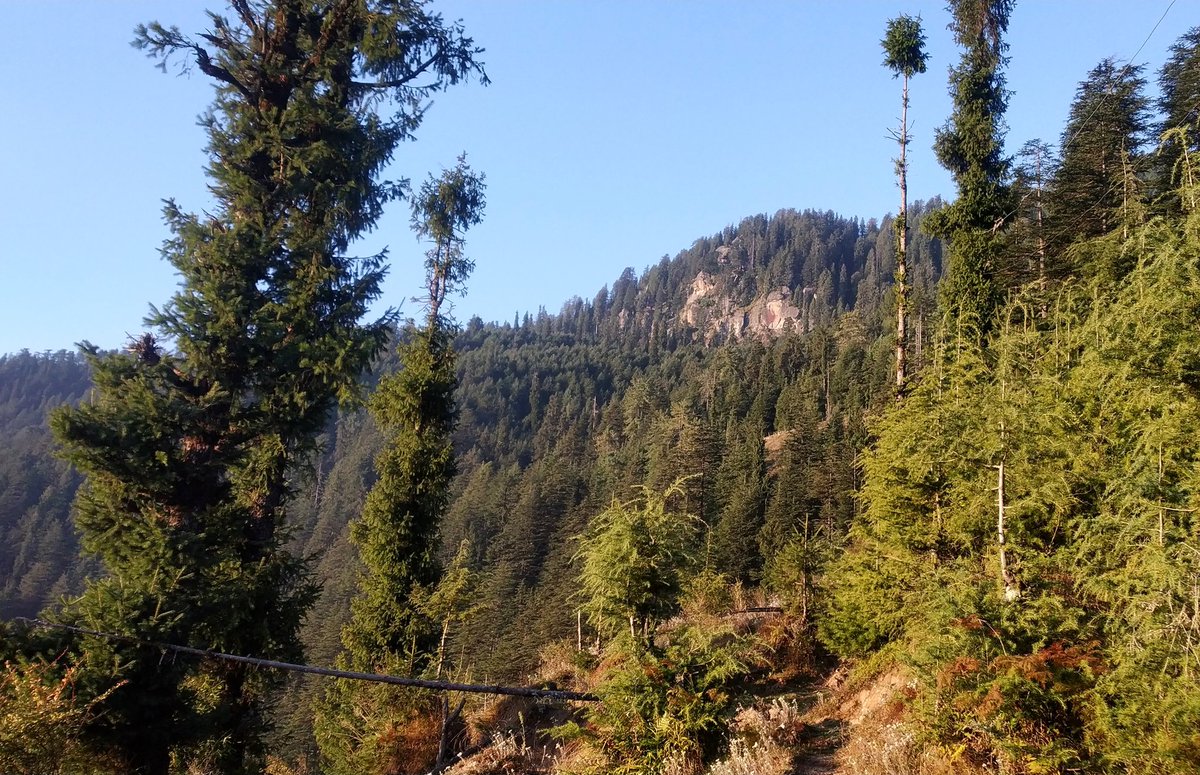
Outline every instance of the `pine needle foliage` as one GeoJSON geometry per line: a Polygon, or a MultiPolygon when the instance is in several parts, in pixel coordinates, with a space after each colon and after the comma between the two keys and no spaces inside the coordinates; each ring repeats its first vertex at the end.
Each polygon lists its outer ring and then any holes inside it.
{"type": "Polygon", "coordinates": [[[737,683],[748,672],[742,653],[746,646],[730,633],[688,626],[670,633],[668,644],[630,650],[628,640],[606,655],[611,661],[596,692],[601,700],[587,713],[587,727],[569,725],[556,731],[561,738],[583,738],[604,756],[603,773],[651,774],[695,770],[707,761],[712,761],[725,738],[737,683]]]}
{"type": "Polygon", "coordinates": [[[931,215],[926,224],[930,234],[950,240],[950,254],[946,275],[940,289],[944,308],[958,324],[968,325],[985,334],[1003,297],[995,277],[1000,249],[999,233],[1014,204],[1007,181],[1010,164],[1003,151],[1005,128],[1003,118],[1008,98],[1003,71],[1007,46],[1004,39],[1015,0],[951,0],[947,6],[954,18],[949,26],[963,52],[958,65],[950,71],[950,90],[954,110],[946,125],[936,131],[934,149],[940,163],[954,176],[959,196],[953,203],[931,215]]]}
{"type": "Polygon", "coordinates": [[[376,461],[378,478],[367,499],[362,518],[353,525],[352,536],[365,566],[353,617],[344,637],[352,662],[364,667],[382,654],[409,655],[410,668],[419,671],[430,654],[429,632],[421,632],[420,617],[412,615],[412,597],[419,588],[431,587],[439,580],[438,532],[449,498],[456,467],[451,437],[456,425],[454,322],[441,311],[448,293],[459,292],[472,266],[462,253],[462,231],[482,218],[484,182],[460,159],[458,166],[425,183],[413,206],[419,234],[434,241],[427,257],[427,314],[424,327],[408,329],[400,347],[401,370],[381,380],[368,405],[379,428],[391,437],[376,461]]]}
{"type": "Polygon", "coordinates": [[[580,577],[584,610],[595,627],[609,637],[626,631],[633,638],[645,641],[652,637],[656,625],[676,612],[688,569],[694,562],[699,525],[695,517],[669,508],[670,501],[684,498],[683,480],[679,480],[660,495],[644,488],[639,498],[624,503],[616,501],[594,518],[576,559],[581,561],[580,577]]]}
{"type": "Polygon", "coordinates": [[[913,75],[926,72],[928,55],[924,49],[925,39],[920,19],[902,14],[888,21],[885,37],[881,42],[885,55],[884,66],[893,71],[895,77],[910,79],[913,75]]]}
{"type": "Polygon", "coordinates": [[[1157,127],[1159,137],[1181,129],[1191,133],[1180,142],[1163,147],[1152,163],[1153,173],[1150,181],[1156,192],[1156,209],[1176,216],[1196,210],[1196,203],[1193,198],[1185,201],[1184,196],[1194,196],[1197,182],[1182,175],[1184,158],[1197,154],[1199,135],[1196,130],[1200,127],[1200,27],[1193,27],[1171,46],[1170,55],[1159,72],[1159,97],[1157,106],[1162,120],[1157,127]]]}
{"type": "Polygon", "coordinates": [[[669,628],[659,626],[680,610],[685,587],[691,593],[693,610],[703,598],[712,601],[729,594],[726,578],[708,570],[691,576],[700,522],[694,517],[671,507],[686,500],[686,478],[677,481],[661,494],[644,487],[639,498],[623,503],[616,501],[594,518],[576,559],[581,561],[580,579],[584,608],[594,626],[609,639],[601,655],[601,679],[595,690],[601,701],[587,711],[585,727],[572,722],[554,731],[562,739],[583,739],[601,755],[604,773],[655,773],[696,770],[704,761],[711,761],[726,734],[735,683],[747,673],[746,642],[724,626],[675,620],[669,628]]]}
{"type": "MultiPolygon", "coordinates": [[[[1141,193],[1137,175],[1146,164],[1140,152],[1146,143],[1149,120],[1149,103],[1145,96],[1141,67],[1117,62],[1108,57],[1092,69],[1078,87],[1062,137],[1062,156],[1051,182],[1054,208],[1048,221],[1049,248],[1062,255],[1073,242],[1101,237],[1120,227],[1127,228],[1138,223],[1141,193]]],[[[1132,268],[1132,261],[1124,266],[1095,265],[1084,267],[1089,274],[1106,273],[1110,283],[1132,268]]]]}
{"type": "MultiPolygon", "coordinates": [[[[192,213],[170,200],[163,214],[172,233],[161,252],[179,273],[181,290],[146,320],[152,332],[127,353],[105,354],[86,348],[97,386],[92,402],[57,414],[54,428],[67,456],[88,478],[76,509],[86,548],[100,557],[107,571],[70,609],[69,615],[97,630],[299,662],[298,626],[315,593],[306,565],[285,549],[293,472],[307,463],[332,408],[358,396],[360,375],[385,344],[393,316],[361,322],[378,293],[386,255],[357,258],[348,253],[355,240],[373,228],[387,203],[406,194],[407,182],[380,179],[396,148],[417,130],[429,95],[482,72],[472,40],[416,2],[234,0],[228,14],[209,13],[209,31],[194,37],[158,23],[138,27],[134,43],[162,66],[198,71],[214,82],[215,100],[200,121],[206,132],[211,213],[192,213]]],[[[272,678],[237,665],[164,661],[157,650],[97,643],[85,645],[85,664],[122,684],[105,701],[95,732],[118,750],[134,773],[159,773],[200,755],[226,773],[259,770],[265,705],[272,678]]]]}
{"type": "MultiPolygon", "coordinates": [[[[442,309],[449,295],[460,291],[474,264],[463,254],[463,232],[482,219],[484,182],[460,157],[456,166],[425,182],[412,203],[416,234],[433,242],[426,256],[425,324],[403,332],[399,349],[400,371],[383,378],[369,400],[369,410],[388,440],[374,462],[378,478],[367,497],[361,519],[353,523],[351,536],[363,564],[351,617],[342,634],[345,649],[338,663],[351,669],[416,675],[443,669],[444,625],[456,612],[447,609],[441,622],[427,614],[451,597],[462,597],[450,586],[439,587],[439,529],[449,503],[450,489],[457,470],[451,436],[456,428],[454,322],[442,309]]],[[[329,772],[388,772],[394,751],[388,742],[397,719],[414,721],[430,713],[429,696],[388,687],[337,686],[330,691],[318,710],[318,732],[323,756],[329,772]]],[[[446,579],[456,587],[463,586],[462,573],[446,579]]]]}
{"type": "Polygon", "coordinates": [[[119,763],[89,748],[78,738],[77,729],[90,721],[104,695],[86,700],[77,695],[76,686],[80,671],[78,667],[62,667],[53,663],[33,662],[6,662],[0,672],[0,771],[14,775],[54,775],[82,772],[117,771],[119,763]]]}
{"type": "Polygon", "coordinates": [[[852,529],[847,554],[835,562],[826,581],[830,602],[819,632],[835,652],[864,655],[890,642],[898,644],[922,683],[912,702],[931,740],[980,766],[1015,773],[1080,772],[1193,772],[1200,764],[1195,731],[1200,720],[1200,640],[1196,636],[1200,567],[1196,547],[1200,418],[1200,233],[1195,212],[1182,217],[1152,221],[1123,235],[1121,229],[1085,244],[1093,251],[1119,250],[1136,258],[1128,274],[1060,285],[1048,298],[1036,285],[1004,306],[987,340],[978,344],[951,325],[916,391],[876,422],[877,440],[864,457],[863,513],[852,529]]]}

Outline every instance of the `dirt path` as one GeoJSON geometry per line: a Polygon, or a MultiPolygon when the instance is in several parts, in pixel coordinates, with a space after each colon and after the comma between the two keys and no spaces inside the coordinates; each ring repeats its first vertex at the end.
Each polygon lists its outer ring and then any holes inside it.
{"type": "Polygon", "coordinates": [[[843,736],[842,723],[833,718],[824,720],[807,726],[801,741],[803,749],[793,770],[793,775],[834,775],[837,769],[836,754],[842,743],[843,736]]]}

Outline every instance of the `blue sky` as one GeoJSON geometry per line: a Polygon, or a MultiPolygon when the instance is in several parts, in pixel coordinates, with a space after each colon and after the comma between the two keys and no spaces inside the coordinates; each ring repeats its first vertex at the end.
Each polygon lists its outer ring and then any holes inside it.
{"type": "MultiPolygon", "coordinates": [[[[945,72],[957,59],[942,3],[800,0],[450,0],[433,4],[449,18],[460,18],[485,52],[491,87],[467,86],[438,96],[416,141],[401,147],[390,175],[420,180],[466,152],[473,166],[488,175],[487,219],[467,236],[477,268],[455,310],[460,319],[506,320],[542,305],[553,313],[572,295],[590,298],[628,265],[640,270],[749,215],[794,206],[869,218],[895,210],[897,194],[890,170],[900,89],[881,65],[879,42],[888,18],[902,12],[924,17],[931,68],[913,81],[910,197],[953,196],[953,185],[929,152],[933,131],[949,114],[945,72]]],[[[194,120],[211,98],[205,78],[164,75],[128,44],[134,24],[155,20],[202,32],[206,3],[133,0],[10,0],[4,6],[9,38],[0,53],[7,121],[0,122],[0,219],[0,353],[64,349],[83,339],[113,348],[138,331],[149,305],[164,303],[176,288],[176,277],[157,252],[166,234],[160,202],[169,196],[193,211],[206,207],[203,137],[194,120]]],[[[1035,137],[1057,142],[1076,85],[1100,59],[1111,56],[1145,62],[1151,82],[1172,41],[1200,20],[1198,0],[1022,0],[1011,17],[1009,149],[1035,137]]],[[[382,305],[416,310],[408,298],[420,290],[422,248],[409,231],[407,206],[397,203],[360,249],[364,254],[389,245],[393,264],[382,305]]]]}

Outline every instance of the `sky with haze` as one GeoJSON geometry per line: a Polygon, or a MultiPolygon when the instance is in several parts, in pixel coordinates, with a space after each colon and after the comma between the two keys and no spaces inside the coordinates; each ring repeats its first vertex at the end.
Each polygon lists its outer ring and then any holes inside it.
{"type": "MultiPolygon", "coordinates": [[[[879,42],[888,19],[902,12],[923,17],[931,66],[911,84],[910,200],[954,195],[953,183],[929,151],[934,131],[950,114],[945,72],[958,60],[942,2],[759,0],[449,0],[432,4],[449,19],[459,18],[480,47],[493,85],[458,87],[436,97],[414,142],[401,146],[389,176],[419,181],[467,153],[470,164],[488,177],[486,220],[467,234],[467,249],[478,265],[454,314],[503,321],[544,306],[552,314],[574,294],[589,300],[627,266],[642,269],[747,216],[786,208],[828,210],[865,219],[896,211],[898,195],[890,162],[897,148],[887,133],[899,120],[899,85],[883,66],[879,42]]],[[[194,119],[211,101],[207,78],[163,73],[129,44],[135,24],[155,20],[195,33],[205,30],[204,8],[220,6],[191,0],[7,0],[3,5],[8,36],[0,54],[6,119],[0,123],[0,353],[65,349],[84,339],[112,349],[137,332],[150,305],[164,303],[176,289],[176,277],[157,252],[167,234],[161,218],[162,199],[171,198],[190,211],[206,208],[204,138],[194,119]]],[[[1009,152],[1035,137],[1057,144],[1076,86],[1104,56],[1145,64],[1150,95],[1169,46],[1200,19],[1200,0],[1019,0],[1009,27],[1009,152]]],[[[364,255],[388,246],[393,266],[380,305],[416,315],[424,249],[410,231],[407,204],[394,203],[376,231],[357,248],[364,255]]]]}

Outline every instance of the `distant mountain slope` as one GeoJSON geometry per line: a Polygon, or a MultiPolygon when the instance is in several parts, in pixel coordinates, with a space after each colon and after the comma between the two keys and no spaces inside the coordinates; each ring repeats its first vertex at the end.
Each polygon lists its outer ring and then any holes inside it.
{"type": "MultiPolygon", "coordinates": [[[[707,525],[704,560],[711,568],[753,584],[775,584],[781,568],[818,562],[838,545],[854,510],[857,453],[867,440],[863,416],[890,395],[893,244],[889,219],[863,221],[826,212],[785,210],[745,219],[638,273],[630,268],[589,300],[571,298],[556,315],[544,310],[501,325],[468,320],[457,340],[460,424],[455,439],[460,465],[453,501],[442,528],[442,553],[449,556],[465,541],[480,579],[480,614],[450,634],[448,648],[478,676],[518,678],[548,641],[576,635],[577,538],[612,499],[627,499],[640,485],[660,490],[686,475],[688,508],[707,525]]],[[[80,558],[69,509],[79,479],[54,458],[45,416],[55,405],[80,399],[87,390],[86,368],[78,356],[21,354],[0,359],[0,541],[0,616],[31,615],[78,587],[91,566],[80,558]]],[[[309,557],[325,590],[307,620],[304,636],[311,663],[333,663],[359,567],[348,530],[374,480],[373,459],[382,441],[365,412],[347,411],[332,419],[313,469],[298,473],[292,510],[293,548],[309,557]]],[[[933,312],[942,248],[915,230],[910,250],[915,364],[920,362],[924,322],[933,312]]],[[[313,685],[299,682],[280,706],[279,746],[297,751],[308,741],[313,685]]],[[[377,364],[376,375],[397,368],[390,353],[377,364]]],[[[914,226],[930,208],[913,207],[914,226]]]]}
{"type": "MultiPolygon", "coordinates": [[[[700,473],[695,502],[733,573],[756,578],[794,521],[797,507],[833,515],[846,510],[862,414],[886,382],[888,348],[876,346],[889,328],[888,296],[894,259],[889,222],[840,217],[830,212],[782,210],[773,215],[751,216],[638,273],[629,268],[588,302],[574,297],[555,315],[543,310],[508,324],[468,321],[458,340],[460,425],[456,440],[461,462],[457,496],[443,529],[444,552],[470,541],[477,567],[487,573],[492,622],[505,629],[520,615],[530,624],[479,661],[489,671],[513,670],[543,642],[574,626],[568,598],[574,586],[571,539],[611,497],[625,497],[636,484],[660,486],[681,475],[700,473]],[[793,465],[824,470],[825,484],[802,483],[787,471],[793,465]],[[761,439],[774,433],[772,451],[767,457],[761,439]],[[794,492],[775,492],[790,475],[794,492]],[[778,535],[760,540],[763,529],[778,535]]],[[[22,354],[0,358],[0,485],[0,616],[29,615],[78,587],[84,571],[68,512],[78,479],[54,458],[45,416],[57,404],[79,400],[87,390],[86,366],[75,354],[22,354]]],[[[355,559],[346,531],[373,480],[373,455],[381,442],[365,414],[352,411],[332,420],[314,471],[298,478],[299,495],[293,507],[296,547],[314,557],[326,593],[311,618],[307,637],[315,660],[331,661],[354,584],[355,559]]],[[[941,264],[940,245],[915,233],[910,249],[919,351],[921,317],[930,313],[941,264]]],[[[389,355],[378,364],[380,373],[396,367],[389,355]]],[[[911,216],[916,223],[929,208],[917,204],[911,216]]]]}
{"type": "Polygon", "coordinates": [[[79,588],[85,566],[78,560],[79,544],[69,520],[69,508],[80,478],[53,455],[53,444],[47,424],[48,413],[61,404],[79,402],[90,386],[87,367],[79,356],[62,351],[50,354],[22,353],[0,357],[0,617],[35,615],[42,607],[79,588]]]}
{"type": "MultiPolygon", "coordinates": [[[[861,414],[887,390],[890,348],[881,344],[891,326],[889,297],[894,258],[890,222],[862,221],[824,212],[783,210],[772,216],[750,217],[638,273],[630,268],[590,300],[570,299],[556,315],[543,309],[508,324],[468,321],[458,339],[460,424],[455,441],[461,461],[456,496],[443,528],[443,551],[450,555],[464,539],[471,544],[477,568],[485,572],[489,613],[461,638],[460,647],[488,643],[477,664],[491,675],[521,668],[544,641],[573,632],[574,537],[614,497],[625,498],[638,485],[664,486],[680,475],[701,474],[697,505],[720,539],[733,573],[759,578],[769,556],[809,512],[835,522],[850,512],[854,452],[863,439],[861,414]],[[770,456],[760,447],[769,434],[774,441],[770,456]],[[741,487],[742,505],[729,505],[741,487]]],[[[354,554],[346,530],[373,479],[371,459],[380,442],[368,418],[356,412],[339,418],[308,494],[297,505],[300,545],[319,560],[326,593],[310,620],[308,640],[315,658],[333,658],[353,585],[354,554]]],[[[923,318],[931,314],[941,265],[941,246],[915,231],[911,254],[918,352],[923,318]]],[[[913,208],[916,223],[930,208],[919,205],[913,208]]]]}

